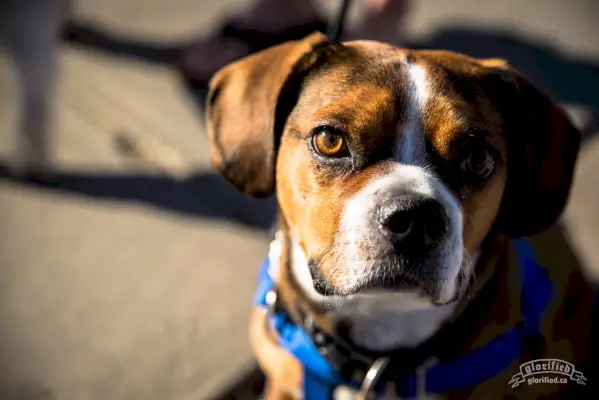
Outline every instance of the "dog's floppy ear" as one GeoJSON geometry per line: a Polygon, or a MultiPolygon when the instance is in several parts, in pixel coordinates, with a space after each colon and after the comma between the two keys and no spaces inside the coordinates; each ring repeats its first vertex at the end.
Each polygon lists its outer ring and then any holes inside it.
{"type": "Polygon", "coordinates": [[[503,74],[507,73],[515,91],[516,101],[511,104],[511,117],[507,127],[508,157],[508,178],[506,190],[498,219],[500,230],[511,237],[530,236],[544,230],[556,221],[565,207],[569,194],[581,139],[581,133],[572,123],[566,113],[545,95],[514,70],[505,66],[503,74]]]}
{"type": "Polygon", "coordinates": [[[307,70],[310,59],[309,54],[318,46],[326,42],[326,37],[320,33],[314,33],[301,40],[287,42],[267,49],[233,63],[221,69],[212,79],[210,83],[206,116],[212,163],[222,176],[240,190],[253,197],[266,197],[274,193],[276,151],[279,132],[283,127],[285,114],[290,112],[294,102],[293,93],[287,93],[298,89],[297,77],[307,70]]]}

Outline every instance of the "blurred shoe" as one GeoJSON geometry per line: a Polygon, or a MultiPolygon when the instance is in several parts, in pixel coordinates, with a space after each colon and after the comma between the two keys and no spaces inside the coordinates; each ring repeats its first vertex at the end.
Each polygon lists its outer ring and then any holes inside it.
{"type": "Polygon", "coordinates": [[[354,28],[347,32],[344,40],[372,40],[392,44],[396,46],[401,46],[405,40],[404,26],[411,4],[410,0],[368,0],[365,5],[364,16],[360,23],[354,28]]]}
{"type": "Polygon", "coordinates": [[[316,19],[300,24],[293,24],[282,30],[271,30],[246,28],[236,21],[232,20],[224,24],[216,33],[204,40],[194,45],[185,52],[181,64],[181,72],[186,82],[195,87],[202,87],[207,85],[212,75],[222,67],[232,62],[256,52],[287,41],[300,39],[316,31],[325,32],[328,24],[324,21],[316,19]]]}

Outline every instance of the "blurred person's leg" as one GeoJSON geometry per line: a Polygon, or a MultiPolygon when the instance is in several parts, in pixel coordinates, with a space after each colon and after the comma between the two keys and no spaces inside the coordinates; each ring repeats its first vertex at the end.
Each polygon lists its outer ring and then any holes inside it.
{"type": "Polygon", "coordinates": [[[46,174],[51,164],[52,152],[52,119],[56,80],[58,49],[58,32],[65,15],[68,11],[68,3],[64,0],[12,0],[4,4],[4,22],[3,33],[6,47],[13,60],[16,69],[20,99],[20,117],[14,152],[10,164],[16,174],[46,174]]]}

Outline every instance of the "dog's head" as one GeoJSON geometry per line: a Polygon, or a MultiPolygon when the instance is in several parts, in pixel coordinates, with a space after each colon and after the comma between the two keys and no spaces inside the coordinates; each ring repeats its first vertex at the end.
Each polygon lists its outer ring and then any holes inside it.
{"type": "Polygon", "coordinates": [[[461,284],[469,280],[468,254],[476,251],[492,230],[514,237],[534,234],[552,224],[563,210],[569,191],[581,135],[557,106],[500,59],[480,60],[445,51],[411,51],[373,42],[328,43],[322,34],[314,34],[301,41],[290,42],[265,50],[223,68],[211,81],[207,114],[212,161],[223,176],[246,194],[259,197],[270,196],[276,187],[280,208],[292,237],[307,259],[316,290],[322,294],[345,295],[373,291],[415,291],[434,304],[448,303],[459,296],[461,284]]]}

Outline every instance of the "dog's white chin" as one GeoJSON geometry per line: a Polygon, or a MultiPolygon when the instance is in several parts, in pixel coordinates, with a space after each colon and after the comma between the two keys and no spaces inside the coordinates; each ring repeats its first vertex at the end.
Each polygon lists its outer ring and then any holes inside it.
{"type": "MultiPolygon", "coordinates": [[[[324,305],[328,308],[335,318],[342,318],[352,324],[351,338],[356,344],[375,351],[382,351],[399,347],[414,347],[422,343],[434,335],[440,328],[444,322],[452,316],[458,303],[455,302],[440,306],[434,304],[429,297],[423,296],[415,291],[396,291],[376,290],[344,296],[323,296],[314,289],[314,284],[305,254],[298,245],[294,244],[291,254],[291,272],[305,294],[313,301],[324,305]]],[[[445,291],[441,296],[448,301],[455,297],[455,284],[454,289],[445,291]]],[[[279,265],[273,258],[271,265],[279,265]]],[[[476,262],[474,256],[470,263],[476,262]]],[[[278,275],[276,269],[273,274],[278,275]]]]}
{"type": "MultiPolygon", "coordinates": [[[[432,301],[430,297],[417,290],[405,290],[397,291],[385,289],[372,289],[364,292],[354,293],[350,288],[347,295],[323,295],[316,291],[313,278],[308,266],[308,262],[304,253],[300,247],[294,243],[292,251],[291,269],[294,277],[299,284],[303,291],[312,301],[334,307],[336,311],[343,313],[343,310],[339,309],[341,305],[348,304],[370,303],[374,301],[381,301],[380,308],[388,309],[396,311],[415,311],[433,307],[437,307],[432,301]]],[[[456,298],[456,294],[457,286],[452,282],[443,285],[436,302],[441,304],[450,303],[456,298]]]]}

